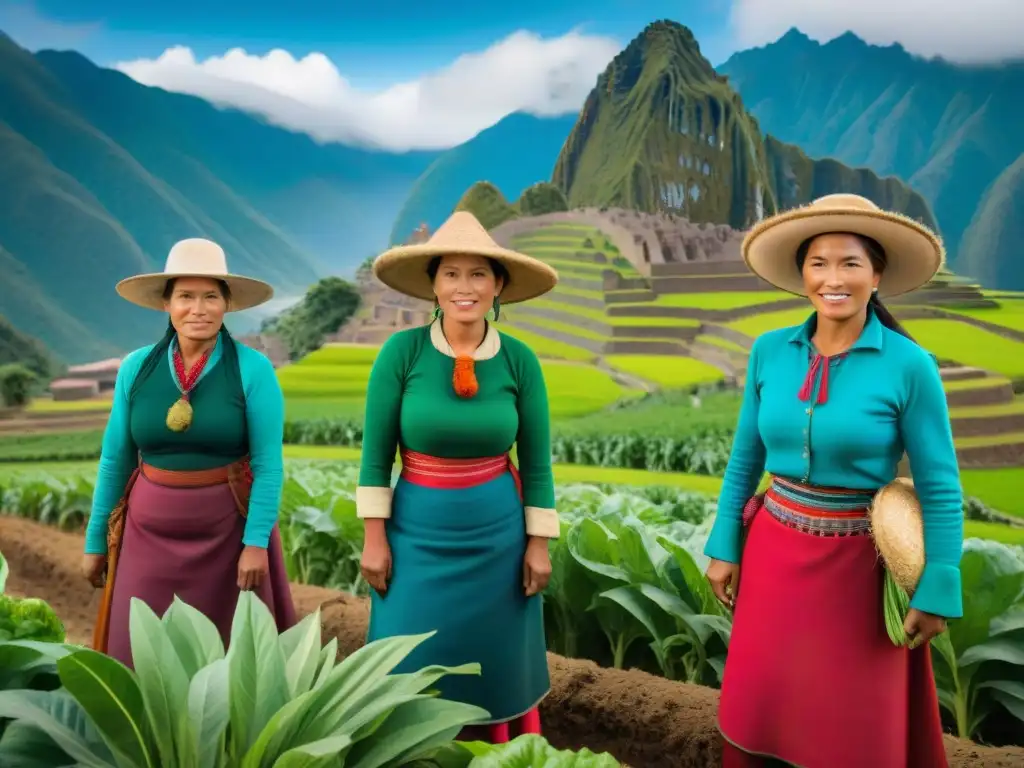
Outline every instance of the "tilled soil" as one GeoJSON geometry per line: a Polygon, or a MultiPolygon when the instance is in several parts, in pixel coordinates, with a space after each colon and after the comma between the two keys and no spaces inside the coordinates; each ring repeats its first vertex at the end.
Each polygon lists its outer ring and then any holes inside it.
{"type": "MultiPolygon", "coordinates": [[[[606,751],[635,768],[711,768],[720,765],[720,741],[715,722],[718,691],[662,679],[642,672],[603,669],[588,661],[569,659],[549,654],[552,683],[551,693],[541,707],[546,737],[556,746],[606,751]]],[[[83,542],[81,535],[62,532],[24,520],[0,516],[0,548],[10,564],[9,593],[48,600],[65,623],[70,642],[89,644],[100,595],[77,573],[83,542]]],[[[368,618],[368,601],[321,588],[293,584],[292,591],[301,616],[322,607],[324,638],[337,637],[342,656],[362,645],[368,618]]],[[[1008,768],[1024,766],[1024,748],[987,748],[947,736],[947,751],[951,768],[1008,768]]]]}

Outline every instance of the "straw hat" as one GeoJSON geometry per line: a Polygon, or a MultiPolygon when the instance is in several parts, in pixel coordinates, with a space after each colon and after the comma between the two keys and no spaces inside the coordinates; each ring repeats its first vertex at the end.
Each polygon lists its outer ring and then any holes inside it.
{"type": "Polygon", "coordinates": [[[753,272],[776,287],[797,295],[806,295],[801,274],[796,265],[795,256],[800,244],[809,238],[822,234],[846,232],[867,236],[877,241],[886,251],[887,264],[879,282],[878,293],[880,297],[904,294],[922,286],[934,277],[944,263],[945,252],[940,238],[927,227],[901,214],[882,210],[867,198],[851,194],[833,194],[819,198],[808,205],[782,213],[759,222],[745,237],[742,246],[744,260],[753,272]]]}
{"type": "Polygon", "coordinates": [[[870,526],[875,545],[886,567],[896,582],[909,594],[913,594],[922,575],[925,563],[923,516],[920,502],[911,479],[898,477],[877,492],[869,509],[870,526]]]}
{"type": "Polygon", "coordinates": [[[501,304],[510,304],[535,298],[553,289],[558,281],[557,272],[544,262],[521,253],[501,247],[490,236],[474,215],[466,211],[457,211],[424,243],[399,246],[389,249],[377,257],[373,264],[373,272],[381,282],[400,293],[429,301],[435,298],[431,280],[427,273],[427,267],[432,257],[447,255],[477,255],[497,260],[509,271],[509,279],[500,296],[501,304]]]}
{"type": "Polygon", "coordinates": [[[120,281],[116,287],[117,293],[127,300],[142,307],[162,311],[164,307],[163,293],[168,279],[178,277],[199,277],[222,280],[228,284],[231,292],[230,311],[241,311],[262,304],[273,297],[273,287],[262,281],[230,273],[227,267],[225,252],[218,244],[204,238],[192,238],[179,241],[170,249],[163,272],[138,275],[120,281]]]}

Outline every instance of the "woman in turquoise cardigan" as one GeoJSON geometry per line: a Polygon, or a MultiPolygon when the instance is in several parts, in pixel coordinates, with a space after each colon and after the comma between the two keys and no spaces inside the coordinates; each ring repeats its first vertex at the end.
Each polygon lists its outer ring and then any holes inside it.
{"type": "Polygon", "coordinates": [[[132,668],[129,623],[131,598],[139,598],[161,616],[177,597],[205,614],[217,627],[226,646],[239,590],[253,590],[270,608],[281,631],[296,623],[276,524],[283,481],[283,398],[272,364],[261,352],[236,342],[223,325],[224,313],[260,305],[273,296],[271,287],[261,281],[229,274],[223,249],[207,239],[187,239],[171,248],[164,272],[133,277],[117,284],[120,296],[146,308],[167,312],[170,321],[163,339],[127,354],[118,370],[86,535],[83,574],[104,593],[93,646],[132,668]]]}
{"type": "Polygon", "coordinates": [[[712,531],[704,550],[711,559],[707,575],[719,599],[735,610],[719,710],[727,768],[783,763],[814,768],[941,768],[947,764],[928,641],[945,628],[945,619],[962,616],[960,562],[963,534],[962,494],[946,399],[936,360],[907,334],[878,298],[906,293],[926,284],[940,268],[945,254],[937,236],[916,221],[880,210],[867,199],[851,195],[833,195],[759,223],[745,238],[742,252],[751,270],[787,292],[808,297],[814,311],[802,325],[771,331],[756,339],[750,355],[741,410],[712,531]],[[883,570],[870,533],[866,510],[876,492],[894,479],[904,451],[908,456],[924,518],[925,566],[905,621],[911,647],[898,647],[889,640],[883,619],[883,570]],[[773,477],[766,494],[754,497],[765,470],[773,477]]]}
{"type": "Polygon", "coordinates": [[[540,733],[538,706],[549,689],[541,594],[551,573],[547,542],[561,532],[554,502],[547,395],[539,359],[525,344],[496,330],[487,313],[499,318],[501,306],[541,295],[556,285],[555,270],[531,257],[498,247],[471,213],[457,211],[426,243],[398,247],[381,255],[374,263],[375,276],[398,292],[436,303],[434,322],[391,335],[380,351],[369,378],[357,507],[366,529],[361,569],[372,591],[368,641],[395,635],[437,632],[404,660],[396,672],[410,672],[432,665],[481,664],[481,675],[448,676],[437,684],[444,698],[475,704],[491,715],[461,736],[502,742],[521,733],[540,733]],[[402,474],[392,489],[392,470],[397,450],[401,454],[402,474]],[[519,467],[509,458],[515,443],[519,467]]]}

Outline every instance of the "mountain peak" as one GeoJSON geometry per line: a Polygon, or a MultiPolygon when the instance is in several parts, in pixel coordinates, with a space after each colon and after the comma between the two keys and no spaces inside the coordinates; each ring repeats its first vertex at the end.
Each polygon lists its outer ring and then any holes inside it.
{"type": "Polygon", "coordinates": [[[812,45],[818,44],[805,33],[800,30],[794,25],[782,36],[774,44],[795,45],[801,46],[812,45]]]}

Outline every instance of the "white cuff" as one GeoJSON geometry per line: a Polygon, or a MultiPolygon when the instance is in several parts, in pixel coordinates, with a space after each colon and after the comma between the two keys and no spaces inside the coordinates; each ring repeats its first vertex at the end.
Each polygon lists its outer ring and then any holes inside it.
{"type": "Polygon", "coordinates": [[[530,536],[552,539],[560,538],[560,524],[558,515],[555,509],[532,507],[528,505],[525,509],[526,533],[530,536]]]}
{"type": "Polygon", "coordinates": [[[361,519],[387,519],[391,517],[392,509],[392,489],[388,487],[377,487],[357,486],[356,494],[357,517],[361,519]]]}

